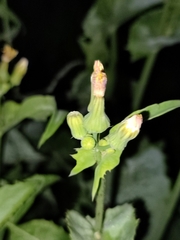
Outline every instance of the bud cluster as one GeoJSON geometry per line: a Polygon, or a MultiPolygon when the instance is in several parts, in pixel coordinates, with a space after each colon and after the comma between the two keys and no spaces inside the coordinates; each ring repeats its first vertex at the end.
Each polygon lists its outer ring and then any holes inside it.
{"type": "Polygon", "coordinates": [[[12,74],[9,74],[8,69],[9,71],[9,63],[17,56],[18,52],[18,51],[14,49],[10,46],[6,44],[3,49],[1,58],[0,67],[0,97],[1,97],[9,91],[12,87],[17,86],[21,83],[22,78],[23,78],[27,71],[28,64],[28,60],[25,58],[21,58],[16,64],[13,69],[12,74]]]}

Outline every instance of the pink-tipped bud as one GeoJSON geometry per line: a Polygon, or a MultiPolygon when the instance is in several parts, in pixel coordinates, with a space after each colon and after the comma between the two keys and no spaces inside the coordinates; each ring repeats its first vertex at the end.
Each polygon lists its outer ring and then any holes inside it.
{"type": "Polygon", "coordinates": [[[94,63],[94,67],[93,65],[94,71],[91,76],[91,85],[92,83],[91,89],[93,96],[100,97],[104,97],[105,91],[106,90],[107,78],[106,73],[103,72],[104,68],[102,63],[98,60],[97,59],[94,63]]]}
{"type": "Polygon", "coordinates": [[[8,63],[17,56],[18,52],[18,51],[14,49],[10,46],[6,44],[4,47],[2,52],[3,52],[2,56],[1,57],[2,62],[4,62],[8,63]]]}

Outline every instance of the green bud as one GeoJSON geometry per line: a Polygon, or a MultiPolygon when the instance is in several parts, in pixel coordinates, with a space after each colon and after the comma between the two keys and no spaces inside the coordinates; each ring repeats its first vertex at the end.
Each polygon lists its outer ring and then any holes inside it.
{"type": "Polygon", "coordinates": [[[91,111],[84,117],[84,126],[88,133],[101,133],[105,131],[110,125],[110,123],[109,119],[105,113],[104,110],[104,98],[102,97],[94,97],[93,100],[91,107],[91,111]]]}
{"type": "Polygon", "coordinates": [[[94,148],[96,143],[95,142],[94,138],[91,136],[87,136],[85,137],[81,140],[81,144],[82,148],[87,149],[85,150],[90,150],[94,148]]]}
{"type": "Polygon", "coordinates": [[[84,138],[85,137],[87,133],[83,125],[83,116],[80,112],[76,111],[74,111],[70,112],[67,116],[67,123],[71,131],[72,136],[76,139],[80,140],[84,138]]]}
{"type": "Polygon", "coordinates": [[[18,86],[21,82],[22,78],[23,78],[27,71],[28,64],[28,60],[25,58],[23,58],[19,60],[19,63],[18,61],[14,68],[11,76],[10,81],[13,86],[18,86]]]}
{"type": "Polygon", "coordinates": [[[106,138],[112,148],[120,150],[123,150],[126,146],[129,141],[135,138],[138,134],[140,130],[141,125],[143,120],[141,114],[137,115],[135,115],[129,118],[124,120],[118,124],[113,127],[110,131],[109,135],[106,138]]]}
{"type": "Polygon", "coordinates": [[[106,139],[101,139],[99,142],[99,146],[107,146],[109,144],[106,139]]]}

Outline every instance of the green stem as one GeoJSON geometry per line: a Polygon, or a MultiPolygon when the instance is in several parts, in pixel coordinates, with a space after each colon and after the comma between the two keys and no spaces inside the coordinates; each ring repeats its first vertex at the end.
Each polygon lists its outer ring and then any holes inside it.
{"type": "Polygon", "coordinates": [[[168,203],[166,208],[164,214],[162,212],[161,222],[162,223],[158,225],[156,230],[154,231],[155,233],[152,239],[154,240],[158,240],[162,239],[163,235],[164,234],[166,230],[170,219],[171,219],[173,211],[174,211],[178,200],[180,195],[180,171],[179,171],[175,184],[173,188],[169,200],[168,198],[168,203]]]}
{"type": "Polygon", "coordinates": [[[136,88],[133,97],[132,106],[133,110],[137,110],[138,109],[140,105],[146,88],[150,75],[151,72],[155,62],[156,58],[158,52],[152,52],[147,58],[145,63],[139,80],[136,86],[136,88]]]}
{"type": "MultiPolygon", "coordinates": [[[[139,108],[145,91],[150,75],[151,72],[159,50],[152,52],[147,58],[145,63],[139,80],[136,86],[135,91],[133,97],[132,106],[133,110],[135,110],[139,108]]],[[[174,13],[178,14],[177,13],[178,4],[177,0],[167,0],[164,5],[160,22],[159,28],[158,30],[159,36],[164,36],[171,35],[177,23],[177,19],[174,13]]]]}
{"type": "Polygon", "coordinates": [[[101,179],[99,188],[97,194],[96,202],[95,217],[95,238],[93,239],[97,240],[101,240],[102,239],[101,236],[103,223],[104,211],[104,204],[105,188],[105,179],[101,179]]]}

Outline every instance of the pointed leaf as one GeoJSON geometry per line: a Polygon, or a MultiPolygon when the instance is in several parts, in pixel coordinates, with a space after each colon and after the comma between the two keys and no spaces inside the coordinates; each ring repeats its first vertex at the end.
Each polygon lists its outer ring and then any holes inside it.
{"type": "Polygon", "coordinates": [[[61,110],[54,112],[51,117],[47,125],[45,130],[42,135],[38,144],[39,149],[45,142],[46,141],[53,135],[63,122],[67,114],[67,111],[61,110]]]}
{"type": "Polygon", "coordinates": [[[0,228],[1,228],[5,225],[7,221],[15,222],[19,220],[32,204],[37,194],[45,187],[59,180],[59,177],[55,175],[36,175],[32,177],[27,179],[23,182],[18,182],[12,185],[9,184],[4,186],[0,188],[0,228]]]}
{"type": "Polygon", "coordinates": [[[160,116],[175,109],[180,107],[180,100],[170,100],[158,104],[154,104],[146,107],[142,109],[135,111],[128,116],[127,118],[131,117],[132,116],[137,114],[141,114],[145,116],[142,117],[145,117],[145,120],[150,120],[152,119],[160,116]]]}
{"type": "Polygon", "coordinates": [[[71,240],[90,240],[94,239],[93,227],[92,226],[90,222],[79,214],[78,212],[74,211],[68,211],[66,218],[69,230],[70,230],[70,234],[71,240]]]}
{"type": "Polygon", "coordinates": [[[109,209],[106,210],[104,223],[103,230],[103,235],[102,239],[105,240],[133,240],[135,236],[136,230],[138,224],[138,220],[135,217],[135,215],[133,207],[129,204],[125,204],[121,206],[116,206],[115,208],[109,209]]]}
{"type": "Polygon", "coordinates": [[[76,161],[76,165],[72,170],[69,176],[73,176],[73,175],[77,174],[85,169],[94,165],[96,161],[96,154],[97,154],[95,150],[96,149],[87,150],[82,148],[78,148],[80,149],[77,149],[77,153],[72,155],[71,155],[76,161]]]}
{"type": "Polygon", "coordinates": [[[36,237],[40,240],[70,240],[70,238],[63,228],[57,225],[51,221],[48,221],[43,219],[39,219],[37,220],[33,220],[19,225],[20,228],[35,237],[36,237]]]}
{"type": "Polygon", "coordinates": [[[40,121],[44,120],[53,113],[56,109],[56,103],[53,96],[46,96],[36,95],[38,96],[33,96],[26,98],[21,104],[15,103],[17,102],[9,101],[5,102],[0,110],[0,136],[1,136],[8,130],[26,118],[29,118],[40,121]]]}
{"type": "Polygon", "coordinates": [[[100,178],[103,178],[107,171],[110,171],[118,165],[120,161],[120,156],[122,152],[122,151],[110,149],[109,149],[104,152],[102,152],[102,158],[100,162],[96,168],[95,170],[95,174],[93,186],[92,193],[92,198],[93,200],[95,196],[99,186],[100,178]]]}

